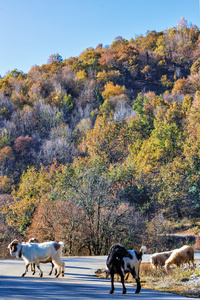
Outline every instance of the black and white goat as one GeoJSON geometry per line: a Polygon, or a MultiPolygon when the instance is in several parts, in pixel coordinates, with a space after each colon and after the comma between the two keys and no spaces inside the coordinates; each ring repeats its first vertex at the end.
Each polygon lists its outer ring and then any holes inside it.
{"type": "Polygon", "coordinates": [[[135,278],[137,284],[137,288],[135,293],[139,293],[141,289],[141,287],[139,273],[140,266],[144,252],[146,251],[146,247],[142,246],[139,252],[132,250],[126,250],[122,245],[116,244],[111,247],[110,252],[107,258],[106,264],[108,269],[108,273],[110,274],[111,278],[111,287],[110,294],[114,293],[114,274],[119,274],[121,278],[121,282],[123,287],[123,294],[126,294],[126,288],[124,282],[124,275],[129,272],[132,274],[133,278],[135,278]]]}

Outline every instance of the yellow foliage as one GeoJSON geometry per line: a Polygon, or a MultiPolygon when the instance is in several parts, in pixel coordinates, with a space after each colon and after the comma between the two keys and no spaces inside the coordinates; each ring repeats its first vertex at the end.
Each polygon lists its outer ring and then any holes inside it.
{"type": "Polygon", "coordinates": [[[11,147],[8,146],[4,147],[4,148],[0,150],[0,166],[1,166],[7,162],[9,160],[14,160],[14,155],[11,147]]]}
{"type": "Polygon", "coordinates": [[[97,73],[97,77],[96,75],[97,80],[102,82],[105,83],[108,81],[114,81],[120,76],[122,75],[120,74],[119,70],[111,70],[107,72],[104,70],[102,71],[97,73]]]}
{"type": "Polygon", "coordinates": [[[103,92],[102,93],[102,97],[105,99],[107,99],[111,97],[112,96],[120,95],[121,94],[125,93],[125,86],[115,85],[114,85],[112,81],[110,81],[106,83],[104,87],[105,88],[103,92]]]}
{"type": "Polygon", "coordinates": [[[3,212],[6,216],[7,221],[9,225],[14,226],[18,228],[20,232],[24,232],[31,223],[32,218],[33,214],[39,203],[43,201],[44,199],[48,198],[48,195],[52,189],[52,187],[55,183],[56,174],[62,169],[61,165],[58,169],[54,163],[48,170],[41,167],[40,171],[36,171],[34,167],[28,169],[27,172],[24,172],[21,179],[21,182],[17,191],[13,191],[12,195],[14,200],[12,204],[8,204],[3,208],[3,212]]]}
{"type": "Polygon", "coordinates": [[[84,82],[86,81],[87,77],[86,71],[85,70],[81,70],[79,71],[78,71],[76,75],[78,79],[84,82]]]}
{"type": "Polygon", "coordinates": [[[182,79],[179,79],[176,81],[172,90],[172,93],[177,93],[175,92],[182,94],[187,94],[188,89],[187,84],[187,80],[184,78],[180,78],[182,79]]]}
{"type": "Polygon", "coordinates": [[[12,186],[14,182],[13,181],[12,179],[7,177],[8,176],[0,176],[0,193],[2,194],[6,193],[10,193],[11,191],[12,186]]]}
{"type": "Polygon", "coordinates": [[[100,156],[104,162],[116,162],[124,159],[127,154],[128,143],[127,142],[127,132],[126,128],[127,126],[126,122],[117,123],[112,121],[108,121],[105,115],[103,117],[98,116],[93,130],[86,131],[86,138],[84,138],[80,148],[83,152],[88,153],[91,157],[100,156]]]}

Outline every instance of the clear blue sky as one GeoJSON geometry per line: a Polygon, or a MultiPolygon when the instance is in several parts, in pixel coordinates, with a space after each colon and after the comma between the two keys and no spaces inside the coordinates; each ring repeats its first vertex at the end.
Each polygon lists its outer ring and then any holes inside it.
{"type": "Polygon", "coordinates": [[[200,27],[200,17],[199,0],[0,0],[0,20],[1,24],[0,29],[0,73],[3,77],[7,71],[12,70],[16,68],[26,73],[30,70],[33,65],[40,65],[45,64],[50,55],[58,53],[65,59],[74,56],[79,56],[82,51],[89,47],[95,47],[100,43],[107,45],[112,43],[117,36],[121,36],[126,39],[130,40],[140,34],[144,35],[149,30],[153,30],[160,31],[174,27],[182,16],[190,23],[194,24],[200,27]]]}

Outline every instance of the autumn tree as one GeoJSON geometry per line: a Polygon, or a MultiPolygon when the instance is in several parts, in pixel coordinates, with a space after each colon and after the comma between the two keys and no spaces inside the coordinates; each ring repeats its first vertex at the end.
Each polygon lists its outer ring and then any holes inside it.
{"type": "Polygon", "coordinates": [[[2,176],[7,175],[8,175],[12,168],[15,158],[12,148],[8,146],[7,146],[0,150],[0,166],[1,174],[2,176]]]}
{"type": "Polygon", "coordinates": [[[10,194],[12,190],[12,186],[14,185],[14,180],[13,182],[12,178],[9,177],[5,175],[6,176],[0,176],[0,194],[10,194]]]}
{"type": "Polygon", "coordinates": [[[51,64],[57,62],[62,62],[63,61],[62,56],[57,53],[58,54],[54,54],[50,56],[47,62],[49,64],[51,64]]]}
{"type": "Polygon", "coordinates": [[[172,90],[172,93],[176,93],[175,92],[186,95],[188,92],[187,80],[184,78],[180,78],[182,79],[179,79],[176,81],[172,90]]]}
{"type": "Polygon", "coordinates": [[[200,59],[198,58],[192,65],[190,71],[191,69],[191,75],[193,75],[200,72],[200,59]]]}
{"type": "Polygon", "coordinates": [[[103,165],[98,158],[95,159],[89,160],[86,165],[84,161],[79,160],[75,161],[73,166],[66,166],[60,184],[62,187],[61,197],[68,199],[73,199],[73,203],[77,205],[81,208],[84,221],[79,229],[82,233],[80,239],[82,245],[82,249],[86,248],[89,254],[96,254],[94,255],[106,254],[111,244],[116,241],[127,243],[129,242],[128,236],[133,234],[133,230],[141,216],[127,203],[121,203],[115,196],[115,189],[112,188],[112,177],[105,173],[103,165]]]}
{"type": "Polygon", "coordinates": [[[83,52],[81,53],[80,58],[81,59],[83,68],[87,69],[90,68],[98,68],[99,64],[99,62],[98,61],[101,56],[101,53],[92,48],[88,48],[83,52]]]}
{"type": "Polygon", "coordinates": [[[107,118],[104,116],[102,117],[97,117],[94,128],[91,130],[86,131],[86,137],[80,146],[80,149],[87,154],[88,153],[91,157],[100,156],[104,162],[113,163],[123,161],[126,155],[127,155],[128,137],[126,134],[126,125],[127,127],[126,121],[119,122],[115,122],[111,120],[108,122],[107,118]]]}
{"type": "Polygon", "coordinates": [[[35,117],[34,110],[33,108],[29,106],[25,106],[22,110],[18,110],[13,113],[12,117],[12,121],[15,128],[14,136],[11,137],[17,138],[20,136],[31,136],[35,131],[36,121],[35,117]]]}
{"type": "Polygon", "coordinates": [[[172,249],[169,247],[169,243],[165,235],[166,234],[170,231],[170,224],[166,218],[165,217],[163,213],[157,213],[151,220],[147,225],[147,230],[148,244],[151,249],[154,249],[155,252],[160,252],[172,249]]]}
{"type": "Polygon", "coordinates": [[[63,121],[63,115],[61,111],[60,111],[55,107],[51,107],[50,105],[46,104],[42,101],[41,101],[34,103],[34,112],[36,120],[37,126],[35,129],[35,131],[40,138],[44,138],[47,137],[50,131],[53,127],[55,127],[63,121]]]}
{"type": "Polygon", "coordinates": [[[186,114],[188,114],[192,105],[193,100],[194,100],[192,96],[188,94],[187,94],[184,99],[182,105],[183,112],[186,114]]]}
{"type": "Polygon", "coordinates": [[[34,146],[34,141],[31,137],[25,136],[27,137],[23,137],[21,136],[17,138],[14,143],[15,143],[13,148],[15,152],[17,157],[22,160],[26,160],[27,163],[30,162],[31,156],[31,150],[34,146]]]}
{"type": "Polygon", "coordinates": [[[154,172],[158,171],[161,165],[165,164],[173,159],[177,155],[181,153],[182,149],[182,145],[181,132],[175,123],[160,122],[156,119],[154,123],[155,129],[151,133],[150,138],[143,141],[142,145],[138,149],[133,146],[132,149],[131,154],[134,160],[137,165],[139,170],[143,170],[145,173],[154,172]]]}
{"type": "Polygon", "coordinates": [[[10,260],[10,255],[9,251],[7,251],[8,244],[13,240],[15,239],[19,239],[19,241],[22,237],[18,230],[17,229],[13,227],[8,225],[5,215],[2,213],[2,209],[7,203],[11,204],[13,200],[11,196],[10,195],[1,193],[0,196],[0,258],[3,259],[9,258],[10,260]]]}
{"type": "Polygon", "coordinates": [[[60,168],[57,169],[55,163],[48,169],[44,169],[42,166],[38,173],[34,167],[29,168],[26,173],[25,171],[22,175],[18,190],[12,192],[13,197],[13,202],[10,204],[6,204],[3,211],[6,217],[8,224],[13,226],[17,228],[20,232],[24,234],[27,227],[29,227],[32,221],[34,211],[35,211],[39,203],[43,201],[47,197],[49,192],[54,184],[56,176],[56,173],[60,171],[60,168]]]}
{"type": "Polygon", "coordinates": [[[141,138],[148,138],[151,132],[154,127],[154,124],[153,124],[155,116],[154,115],[154,108],[153,101],[149,98],[139,93],[136,99],[134,100],[132,109],[135,113],[134,116],[130,122],[129,129],[133,131],[134,135],[136,135],[141,138]]]}
{"type": "Polygon", "coordinates": [[[198,194],[199,188],[199,182],[197,173],[195,174],[192,170],[186,158],[186,160],[181,157],[176,157],[174,161],[161,168],[161,172],[160,191],[158,194],[158,199],[164,212],[166,217],[171,220],[176,220],[185,218],[189,218],[191,221],[198,217],[199,217],[199,208],[200,202],[198,194]],[[173,210],[173,216],[171,213],[173,210]],[[193,174],[191,177],[191,172],[193,174]]]}
{"type": "Polygon", "coordinates": [[[0,93],[0,120],[4,119],[9,120],[11,119],[11,116],[14,111],[14,104],[12,100],[8,97],[6,97],[2,94],[4,93],[0,93]]]}
{"type": "Polygon", "coordinates": [[[102,97],[105,99],[107,99],[111,97],[112,96],[114,96],[119,95],[123,93],[124,95],[125,91],[125,87],[124,86],[114,85],[113,82],[107,82],[104,88],[105,88],[103,92],[102,93],[102,97]]]}
{"type": "Polygon", "coordinates": [[[85,221],[83,213],[81,209],[78,205],[73,202],[69,200],[63,201],[64,200],[53,201],[47,198],[42,202],[40,202],[33,216],[32,223],[26,232],[27,239],[35,235],[40,242],[50,240],[55,240],[57,241],[62,240],[65,244],[63,252],[69,255],[79,255],[78,251],[82,246],[81,239],[84,234],[82,227],[82,225],[85,221]]]}

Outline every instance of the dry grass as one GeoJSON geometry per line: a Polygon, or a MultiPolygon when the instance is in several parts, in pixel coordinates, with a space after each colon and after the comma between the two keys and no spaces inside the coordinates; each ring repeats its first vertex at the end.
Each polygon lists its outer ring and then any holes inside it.
{"type": "MultiPolygon", "coordinates": [[[[197,298],[200,298],[200,280],[191,280],[192,276],[200,277],[200,269],[191,270],[180,268],[173,267],[168,273],[163,269],[157,271],[151,267],[150,263],[142,263],[140,269],[140,276],[142,288],[160,291],[168,292],[185,296],[197,298]]],[[[135,281],[130,274],[126,280],[126,282],[130,284],[136,285],[135,281]]],[[[104,270],[99,270],[96,276],[105,278],[105,274],[104,270]]],[[[115,274],[115,280],[120,282],[120,278],[115,274]]],[[[194,262],[197,263],[197,261],[194,262]]]]}

